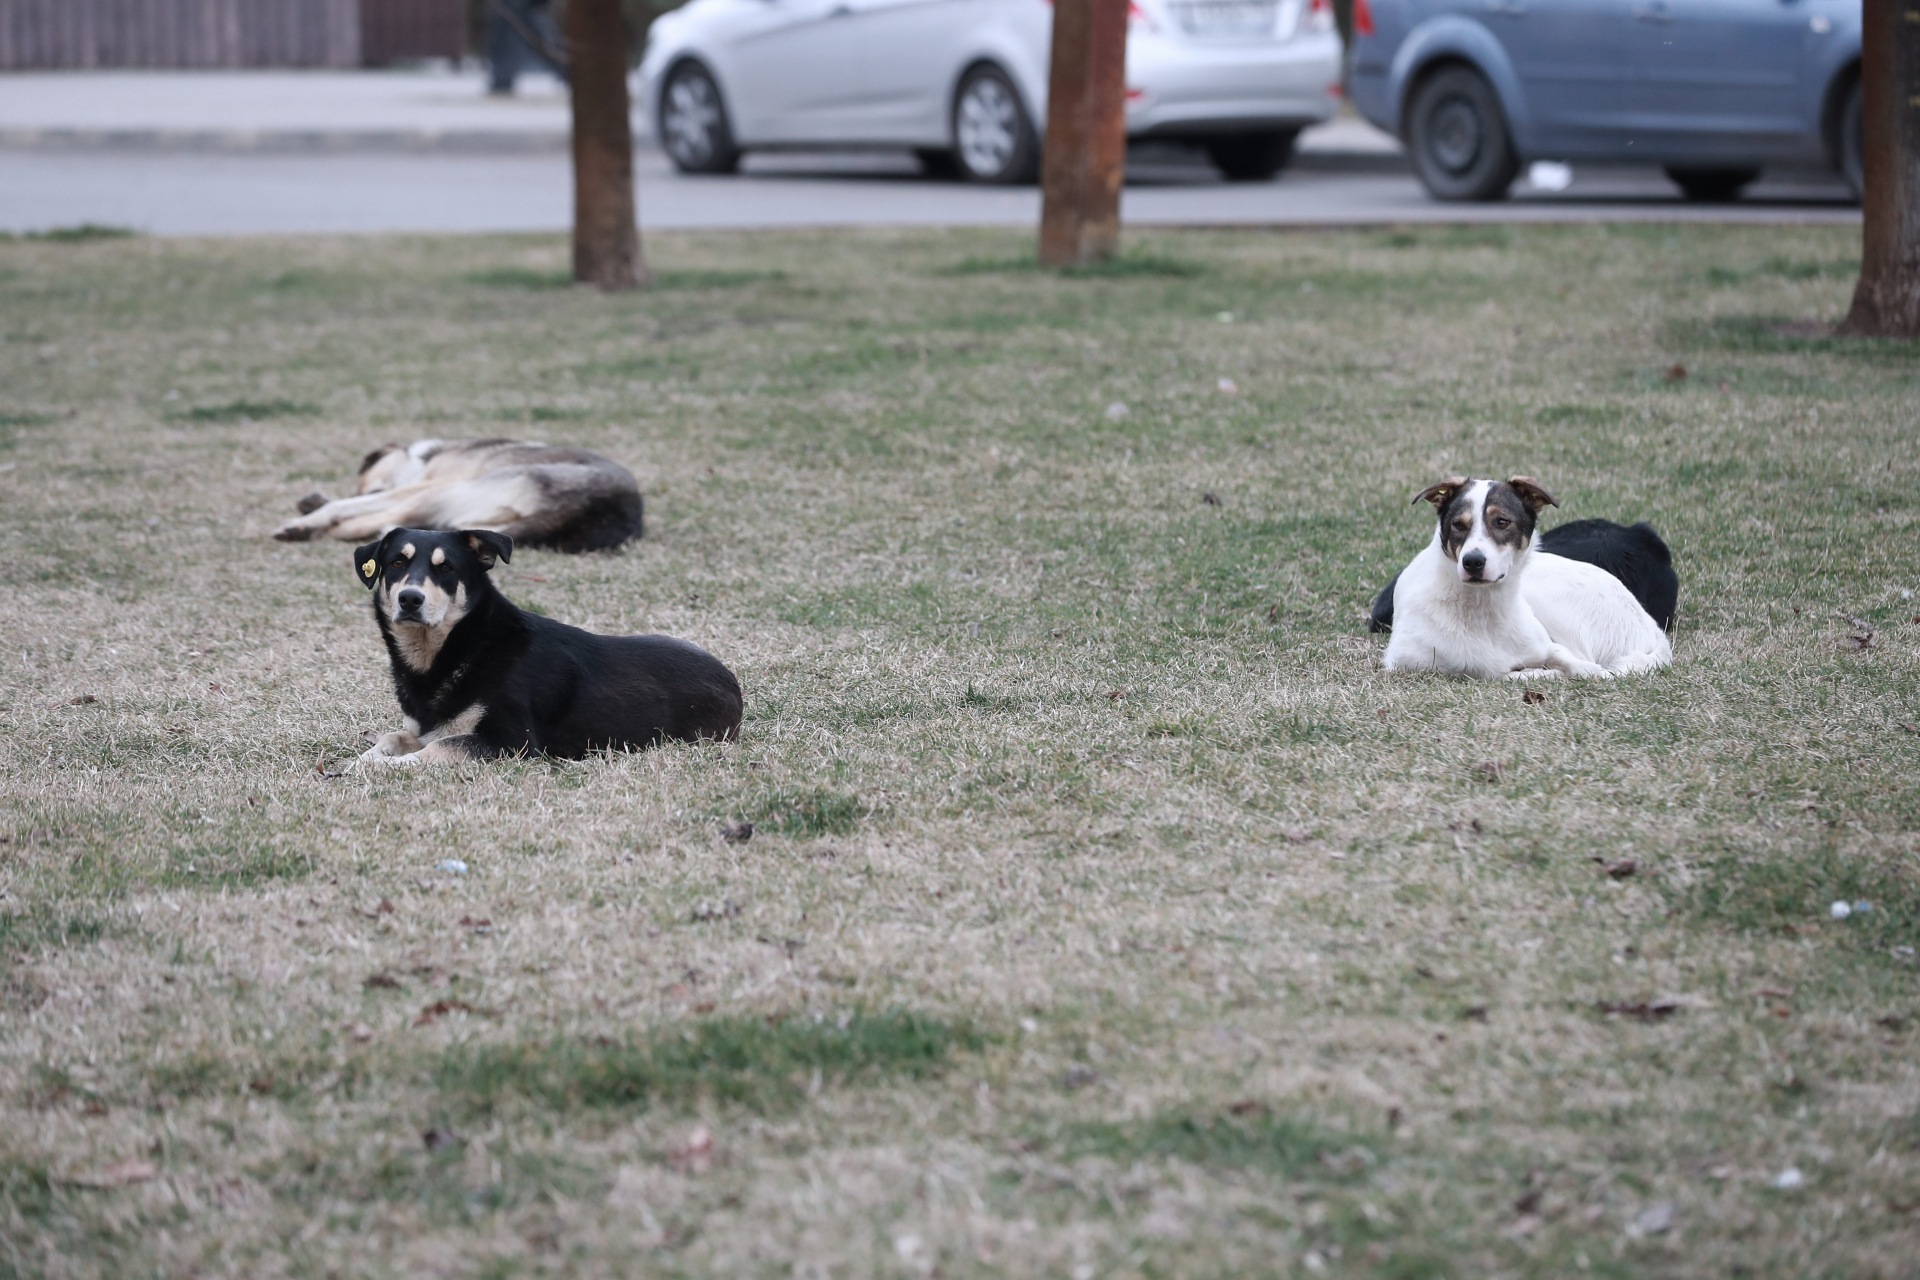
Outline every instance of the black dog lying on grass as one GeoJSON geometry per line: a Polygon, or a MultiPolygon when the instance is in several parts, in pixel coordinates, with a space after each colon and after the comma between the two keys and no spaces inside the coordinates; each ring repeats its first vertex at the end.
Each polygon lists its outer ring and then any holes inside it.
{"type": "Polygon", "coordinates": [[[603,748],[642,748],[666,740],[733,739],[742,719],[742,694],[736,678],[721,662],[691,643],[662,636],[601,636],[520,610],[497,591],[488,575],[496,560],[509,561],[514,540],[494,531],[443,532],[398,528],[355,552],[356,573],[374,595],[374,612],[390,655],[396,691],[406,719],[404,731],[383,735],[362,761],[411,764],[533,753],[574,759],[603,748]]]}
{"type": "MultiPolygon", "coordinates": [[[[1621,581],[1644,609],[1665,631],[1671,632],[1677,604],[1678,582],[1668,547],[1648,522],[1627,526],[1601,519],[1583,519],[1558,526],[1538,537],[1537,550],[1598,566],[1621,581]]],[[[1379,633],[1392,630],[1397,574],[1378,595],[1371,609],[1370,632],[1379,633]]]]}

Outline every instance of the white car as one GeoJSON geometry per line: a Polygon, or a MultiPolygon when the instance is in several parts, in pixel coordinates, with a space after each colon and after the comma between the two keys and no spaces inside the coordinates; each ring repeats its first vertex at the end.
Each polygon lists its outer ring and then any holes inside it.
{"type": "MultiPolygon", "coordinates": [[[[898,147],[913,149],[928,168],[983,182],[1030,182],[1037,176],[1046,105],[1052,13],[1049,0],[695,0],[653,22],[641,68],[645,103],[662,147],[679,170],[692,173],[732,173],[744,151],[775,148],[898,147]]],[[[1129,7],[1126,84],[1128,136],[1197,143],[1230,180],[1268,180],[1285,166],[1300,128],[1329,118],[1336,108],[1342,51],[1329,0],[1135,0],[1129,7]]]]}

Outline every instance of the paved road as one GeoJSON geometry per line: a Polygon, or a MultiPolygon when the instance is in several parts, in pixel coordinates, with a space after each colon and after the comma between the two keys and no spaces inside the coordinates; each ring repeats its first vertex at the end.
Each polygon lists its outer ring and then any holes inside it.
{"type": "MultiPolygon", "coordinates": [[[[557,83],[530,76],[517,98],[488,98],[477,71],[436,72],[56,73],[0,75],[0,230],[27,231],[94,221],[166,236],[332,232],[557,230],[571,220],[564,91],[557,83]]],[[[1610,219],[1857,222],[1840,184],[1820,175],[1784,175],[1758,185],[1736,206],[1688,206],[1655,170],[1580,170],[1565,193],[1520,191],[1496,206],[1442,206],[1427,199],[1405,170],[1395,142],[1354,117],[1343,117],[1303,134],[1297,167],[1275,183],[1227,185],[1195,154],[1147,150],[1133,156],[1122,215],[1133,225],[1275,225],[1610,219]]],[[[981,188],[924,179],[906,154],[751,156],[742,175],[731,178],[682,178],[649,146],[636,156],[642,223],[656,229],[901,225],[1034,225],[1039,211],[1036,191],[981,188]]]]}
{"type": "MultiPolygon", "coordinates": [[[[356,151],[326,154],[0,148],[0,229],[22,231],[89,222],[128,226],[164,236],[326,232],[555,230],[569,225],[571,196],[566,156],[543,151],[480,155],[445,152],[356,151]]],[[[1124,195],[1123,218],[1135,225],[1312,225],[1451,221],[1718,220],[1748,222],[1858,222],[1839,185],[1812,175],[1762,182],[1736,205],[1713,207],[1685,203],[1655,170],[1580,171],[1564,194],[1522,192],[1500,205],[1436,205],[1403,173],[1313,167],[1313,161],[1269,184],[1225,184],[1198,159],[1144,157],[1124,195]]],[[[839,225],[1033,225],[1039,200],[1033,189],[987,189],[921,178],[908,156],[777,156],[750,160],[746,172],[732,179],[678,176],[657,152],[641,151],[637,165],[642,225],[654,229],[809,227],[839,225]]]]}

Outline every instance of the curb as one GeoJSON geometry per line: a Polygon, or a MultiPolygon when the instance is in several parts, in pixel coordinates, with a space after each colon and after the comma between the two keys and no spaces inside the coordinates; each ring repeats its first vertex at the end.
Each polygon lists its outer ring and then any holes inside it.
{"type": "MultiPolygon", "coordinates": [[[[563,131],[394,129],[390,130],[200,130],[49,128],[45,129],[0,129],[0,151],[71,152],[147,152],[224,155],[445,154],[469,156],[565,153],[569,147],[569,135],[563,131]]],[[[1395,151],[1308,149],[1296,152],[1288,168],[1303,172],[1402,174],[1411,171],[1403,155],[1395,151]]],[[[636,151],[658,150],[635,122],[636,151]]]]}

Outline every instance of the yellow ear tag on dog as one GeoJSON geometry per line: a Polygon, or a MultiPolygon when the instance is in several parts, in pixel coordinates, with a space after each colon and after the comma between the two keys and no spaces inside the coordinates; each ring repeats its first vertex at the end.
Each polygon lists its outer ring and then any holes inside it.
{"type": "Polygon", "coordinates": [[[375,560],[370,558],[360,566],[363,576],[369,579],[374,578],[377,566],[375,560]]]}

